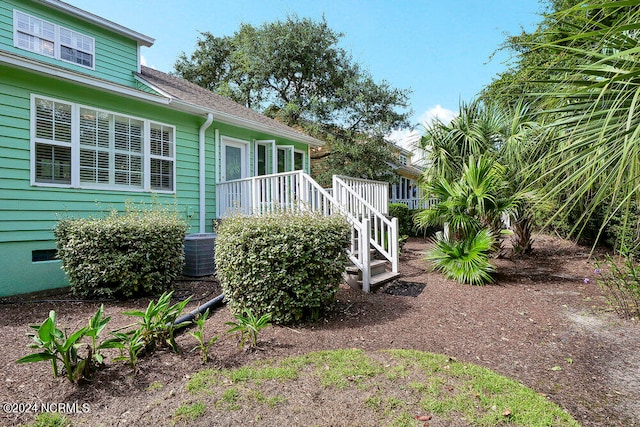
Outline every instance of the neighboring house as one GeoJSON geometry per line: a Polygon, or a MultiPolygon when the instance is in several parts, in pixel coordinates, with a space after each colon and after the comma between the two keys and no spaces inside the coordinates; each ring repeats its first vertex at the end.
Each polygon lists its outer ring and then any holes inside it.
{"type": "MultiPolygon", "coordinates": [[[[0,296],[48,289],[68,285],[57,259],[53,231],[57,218],[94,215],[113,209],[122,209],[126,201],[174,203],[190,224],[190,232],[211,232],[213,220],[236,208],[249,213],[273,205],[292,206],[294,200],[324,211],[349,210],[330,196],[309,190],[318,186],[304,172],[309,170],[309,148],[322,142],[181,79],[141,66],[140,47],[153,45],[154,39],[57,0],[3,0],[0,4],[0,288],[0,296]],[[264,181],[249,177],[281,173],[264,181]]],[[[363,272],[368,287],[370,261],[363,248],[352,242],[350,256],[363,272]]],[[[357,217],[346,212],[355,230],[367,234],[365,218],[377,218],[378,212],[360,210],[357,217]]],[[[371,240],[393,264],[397,273],[397,248],[371,240]]],[[[354,206],[364,198],[346,184],[339,195],[354,206]]],[[[394,234],[390,227],[375,235],[394,234]]],[[[359,184],[360,188],[373,188],[368,184],[359,184]]]]}
{"type": "Polygon", "coordinates": [[[395,150],[397,154],[397,160],[394,169],[398,177],[397,183],[390,185],[389,196],[391,203],[401,203],[406,205],[411,209],[418,209],[427,207],[428,202],[423,196],[423,192],[419,185],[419,178],[424,171],[421,167],[416,167],[412,162],[413,153],[404,148],[395,145],[395,150]]]}

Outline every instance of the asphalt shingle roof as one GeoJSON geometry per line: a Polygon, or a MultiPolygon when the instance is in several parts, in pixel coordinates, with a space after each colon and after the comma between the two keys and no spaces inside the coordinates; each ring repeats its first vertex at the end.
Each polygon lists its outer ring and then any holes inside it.
{"type": "Polygon", "coordinates": [[[270,130],[277,135],[284,135],[289,138],[296,139],[314,145],[322,145],[323,142],[300,132],[295,129],[243,106],[228,98],[224,97],[181,78],[146,67],[142,66],[141,71],[138,75],[142,80],[148,82],[150,86],[158,89],[173,98],[192,105],[200,107],[213,113],[215,121],[217,114],[229,115],[239,119],[246,123],[249,127],[270,130]]]}

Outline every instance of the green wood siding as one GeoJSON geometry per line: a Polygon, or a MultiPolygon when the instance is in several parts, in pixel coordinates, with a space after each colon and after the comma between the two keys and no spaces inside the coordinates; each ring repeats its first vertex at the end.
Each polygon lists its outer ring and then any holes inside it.
{"type": "Polygon", "coordinates": [[[0,49],[12,53],[99,78],[131,87],[137,87],[133,74],[137,69],[137,42],[97,26],[69,16],[32,1],[26,0],[1,0],[0,5],[0,49]],[[78,32],[91,37],[95,38],[95,70],[90,69],[14,47],[13,34],[13,13],[14,9],[78,32]]]}
{"type": "MultiPolygon", "coordinates": [[[[31,262],[32,250],[56,248],[52,230],[58,218],[96,215],[114,209],[122,209],[126,201],[151,203],[155,201],[176,206],[185,216],[190,226],[190,232],[198,232],[199,186],[198,131],[205,118],[171,110],[166,108],[91,90],[60,81],[0,66],[0,261],[0,268],[3,274],[0,278],[0,296],[67,285],[58,261],[31,262]],[[41,187],[30,186],[30,101],[31,93],[176,126],[176,194],[158,194],[147,192],[41,187]]],[[[214,134],[211,129],[206,135],[207,142],[212,147],[207,153],[208,173],[207,186],[207,224],[210,232],[215,208],[214,134]]]]}

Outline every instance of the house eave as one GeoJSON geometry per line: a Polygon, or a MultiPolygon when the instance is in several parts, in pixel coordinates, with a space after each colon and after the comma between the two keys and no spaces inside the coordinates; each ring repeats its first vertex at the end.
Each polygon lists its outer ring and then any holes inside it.
{"type": "Polygon", "coordinates": [[[12,54],[4,51],[0,51],[0,64],[4,64],[62,80],[69,81],[85,86],[132,98],[143,100],[166,105],[170,102],[169,98],[162,96],[150,94],[136,89],[121,85],[69,70],[63,69],[56,66],[12,54]]]}
{"type": "Polygon", "coordinates": [[[134,40],[140,45],[148,47],[152,46],[155,41],[155,39],[93,14],[66,3],[59,0],[33,0],[49,7],[76,17],[99,26],[103,28],[114,32],[134,40]]]}
{"type": "Polygon", "coordinates": [[[397,169],[396,167],[396,172],[400,174],[404,174],[408,176],[409,177],[416,179],[422,174],[422,171],[415,167],[414,166],[398,165],[397,169]]]}
{"type": "Polygon", "coordinates": [[[293,130],[289,131],[272,127],[249,119],[243,118],[212,108],[184,101],[174,97],[170,94],[144,79],[144,77],[136,76],[137,80],[155,91],[168,97],[172,106],[178,110],[194,114],[201,115],[213,114],[216,121],[231,125],[245,128],[260,132],[271,134],[280,137],[307,144],[310,146],[317,147],[325,145],[323,141],[317,139],[293,130]]]}

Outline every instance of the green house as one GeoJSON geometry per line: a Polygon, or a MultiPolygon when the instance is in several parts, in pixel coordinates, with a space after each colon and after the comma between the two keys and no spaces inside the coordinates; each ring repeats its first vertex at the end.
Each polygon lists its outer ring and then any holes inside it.
{"type": "MultiPolygon", "coordinates": [[[[123,209],[126,201],[175,204],[189,222],[191,233],[211,232],[213,220],[236,210],[253,215],[276,207],[321,209],[328,215],[341,210],[362,233],[394,234],[363,225],[364,215],[346,209],[346,197],[353,192],[360,204],[377,194],[387,193],[386,184],[336,180],[346,188],[338,192],[345,200],[343,205],[309,178],[309,148],[322,142],[184,80],[141,65],[140,47],[151,47],[154,39],[58,0],[3,0],[0,4],[0,273],[0,297],[66,286],[67,282],[56,256],[53,229],[58,218],[95,215],[114,209],[123,209]]],[[[354,243],[349,254],[363,272],[369,268],[368,254],[354,243]]],[[[391,262],[394,249],[379,239],[377,243],[391,262]]],[[[385,210],[386,198],[376,198],[381,210],[385,210]]]]}

